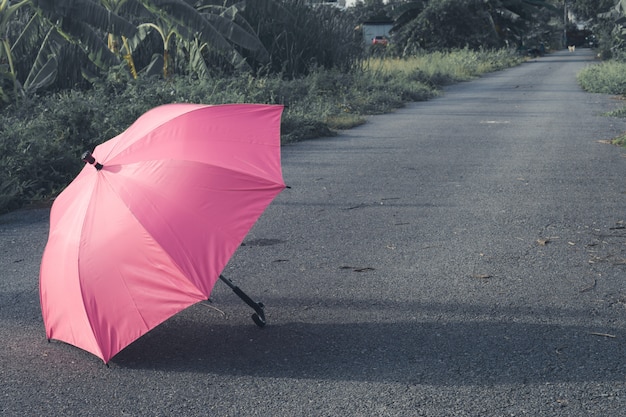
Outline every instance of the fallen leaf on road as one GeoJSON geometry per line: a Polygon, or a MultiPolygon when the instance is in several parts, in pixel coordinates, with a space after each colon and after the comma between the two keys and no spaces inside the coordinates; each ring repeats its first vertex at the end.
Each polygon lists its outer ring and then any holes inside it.
{"type": "Polygon", "coordinates": [[[362,272],[371,271],[375,270],[375,268],[369,267],[361,267],[345,266],[341,266],[340,269],[351,269],[355,272],[362,272]]]}
{"type": "Polygon", "coordinates": [[[478,279],[487,279],[492,278],[492,275],[488,274],[473,274],[472,277],[478,279]]]}
{"type": "Polygon", "coordinates": [[[544,239],[537,239],[537,241],[536,241],[540,246],[544,246],[548,244],[550,241],[550,240],[546,238],[544,239]]]}
{"type": "Polygon", "coordinates": [[[609,338],[616,338],[616,336],[611,334],[603,333],[591,332],[590,335],[599,336],[609,338]]]}

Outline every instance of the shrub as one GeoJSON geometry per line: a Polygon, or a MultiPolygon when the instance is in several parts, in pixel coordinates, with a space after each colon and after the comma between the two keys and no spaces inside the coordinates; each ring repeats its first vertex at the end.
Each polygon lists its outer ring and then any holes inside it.
{"type": "Polygon", "coordinates": [[[613,94],[626,94],[626,62],[620,62],[615,60],[611,60],[587,67],[578,73],[577,79],[582,88],[587,91],[596,93],[613,94]]]}

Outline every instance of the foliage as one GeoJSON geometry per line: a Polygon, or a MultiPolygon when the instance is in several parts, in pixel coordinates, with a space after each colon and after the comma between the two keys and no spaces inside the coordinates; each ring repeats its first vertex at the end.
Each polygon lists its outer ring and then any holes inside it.
{"type": "Polygon", "coordinates": [[[328,69],[334,68],[344,72],[357,65],[363,53],[363,43],[360,34],[354,30],[358,23],[350,14],[334,7],[312,7],[307,0],[256,0],[247,4],[244,14],[251,26],[257,28],[260,40],[265,46],[269,54],[269,64],[258,69],[264,73],[279,74],[291,78],[306,75],[319,68],[328,69]]]}
{"type": "Polygon", "coordinates": [[[183,74],[194,73],[200,76],[208,75],[207,58],[215,56],[220,56],[220,65],[224,68],[233,69],[249,68],[250,64],[241,53],[244,49],[249,51],[248,58],[252,60],[267,61],[267,52],[254,31],[242,14],[244,2],[230,5],[219,5],[198,3],[195,7],[182,0],[127,0],[122,11],[126,11],[129,18],[138,23],[139,30],[136,36],[125,43],[121,50],[130,65],[134,53],[146,47],[150,50],[152,59],[150,64],[154,65],[157,58],[165,78],[175,69],[183,74]],[[161,40],[160,48],[155,49],[155,42],[144,42],[151,32],[155,32],[161,40]],[[171,49],[182,52],[176,56],[170,53],[171,49]],[[176,57],[182,62],[172,62],[176,57]]]}
{"type": "Polygon", "coordinates": [[[124,62],[133,78],[157,75],[166,78],[171,75],[192,76],[199,79],[252,70],[257,74],[278,74],[293,78],[310,73],[318,68],[348,70],[358,65],[363,53],[363,45],[359,33],[354,30],[357,23],[352,15],[333,7],[315,7],[305,0],[257,0],[248,2],[233,0],[200,0],[194,3],[182,0],[24,0],[13,4],[6,0],[0,0],[0,33],[7,34],[0,41],[0,105],[10,103],[21,97],[44,91],[59,91],[71,88],[88,88],[111,68],[124,62]]]}
{"type": "Polygon", "coordinates": [[[553,24],[553,17],[557,16],[558,9],[549,1],[533,0],[420,0],[405,2],[390,2],[389,9],[395,20],[392,42],[398,55],[405,56],[424,50],[434,50],[469,47],[473,49],[520,45],[530,43],[538,44],[542,42],[549,43],[554,36],[550,34],[562,31],[562,27],[553,24]]]}
{"type": "Polygon", "coordinates": [[[626,133],[614,138],[611,142],[615,145],[617,145],[622,147],[626,147],[626,133]]]}
{"type": "Polygon", "coordinates": [[[521,63],[523,58],[510,49],[486,50],[472,50],[468,48],[458,50],[446,51],[440,51],[429,53],[420,53],[412,57],[406,58],[372,59],[368,60],[368,67],[375,72],[381,72],[385,74],[393,74],[397,76],[406,76],[432,86],[442,86],[457,82],[466,81],[485,73],[496,71],[521,63]]]}
{"type": "Polygon", "coordinates": [[[568,3],[568,5],[578,18],[582,20],[597,19],[598,14],[607,12],[616,5],[616,0],[573,0],[568,3]]]}
{"type": "Polygon", "coordinates": [[[429,2],[419,15],[410,24],[412,35],[413,46],[420,49],[433,50],[467,46],[471,48],[486,47],[492,47],[496,46],[497,39],[491,18],[484,6],[484,2],[480,0],[442,0],[429,2]]]}
{"type": "Polygon", "coordinates": [[[626,62],[621,62],[617,60],[611,60],[587,67],[577,74],[577,78],[579,83],[584,90],[596,93],[613,94],[626,95],[626,62]]]}
{"type": "Polygon", "coordinates": [[[14,4],[3,0],[0,4],[0,29],[5,37],[2,41],[5,50],[0,53],[0,61],[4,58],[11,63],[8,71],[0,71],[0,78],[2,82],[0,94],[5,104],[14,101],[22,95],[32,94],[57,82],[54,88],[58,89],[71,87],[80,81],[84,72],[91,72],[98,67],[104,69],[119,62],[117,56],[107,49],[100,32],[107,31],[128,35],[133,34],[136,30],[135,26],[117,15],[110,13],[95,0],[23,0],[14,4]]]}
{"type": "Polygon", "coordinates": [[[593,32],[595,43],[599,56],[603,59],[609,59],[617,55],[623,55],[626,44],[626,0],[576,0],[571,6],[574,12],[578,13],[584,17],[589,17],[589,26],[593,32]]]}

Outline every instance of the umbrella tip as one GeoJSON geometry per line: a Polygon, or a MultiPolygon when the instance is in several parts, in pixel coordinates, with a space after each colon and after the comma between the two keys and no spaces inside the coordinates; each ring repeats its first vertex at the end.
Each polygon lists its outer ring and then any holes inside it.
{"type": "Polygon", "coordinates": [[[90,151],[86,151],[82,154],[81,158],[83,162],[88,163],[94,165],[97,170],[101,170],[103,167],[103,165],[97,162],[96,161],[94,157],[92,155],[90,151]]]}

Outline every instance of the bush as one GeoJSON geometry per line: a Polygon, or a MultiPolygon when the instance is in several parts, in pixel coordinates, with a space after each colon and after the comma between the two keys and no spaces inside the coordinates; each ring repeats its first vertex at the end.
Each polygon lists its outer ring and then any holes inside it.
{"type": "Polygon", "coordinates": [[[577,78],[578,82],[585,91],[597,93],[612,94],[618,94],[622,95],[626,94],[626,62],[611,60],[587,67],[577,74],[577,78]]]}

